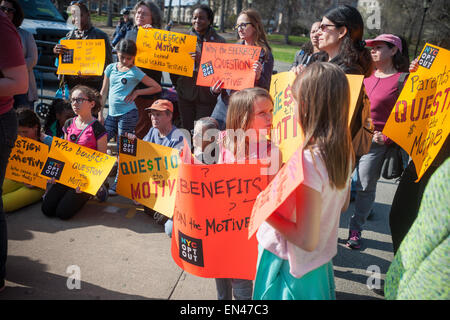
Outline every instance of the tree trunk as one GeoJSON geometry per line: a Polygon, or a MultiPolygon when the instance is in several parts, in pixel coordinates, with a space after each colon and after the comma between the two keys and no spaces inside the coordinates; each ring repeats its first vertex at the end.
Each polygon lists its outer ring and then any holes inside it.
{"type": "Polygon", "coordinates": [[[221,0],[220,11],[221,15],[220,13],[219,28],[220,32],[225,32],[225,0],[221,0]]]}
{"type": "Polygon", "coordinates": [[[112,17],[113,5],[112,0],[108,0],[107,5],[107,27],[112,27],[112,17]]]}
{"type": "Polygon", "coordinates": [[[243,4],[243,0],[236,0],[236,15],[238,15],[242,10],[243,4]]]}
{"type": "Polygon", "coordinates": [[[102,8],[101,10],[102,6],[102,2],[104,1],[100,0],[98,2],[97,14],[100,16],[102,13],[102,8]]]}

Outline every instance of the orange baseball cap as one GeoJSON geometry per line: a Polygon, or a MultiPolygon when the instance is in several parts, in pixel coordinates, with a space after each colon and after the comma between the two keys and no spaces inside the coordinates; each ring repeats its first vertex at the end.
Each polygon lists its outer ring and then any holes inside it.
{"type": "Polygon", "coordinates": [[[173,104],[169,100],[163,99],[158,99],[149,107],[144,110],[154,110],[163,111],[168,110],[172,112],[173,114],[173,104]]]}

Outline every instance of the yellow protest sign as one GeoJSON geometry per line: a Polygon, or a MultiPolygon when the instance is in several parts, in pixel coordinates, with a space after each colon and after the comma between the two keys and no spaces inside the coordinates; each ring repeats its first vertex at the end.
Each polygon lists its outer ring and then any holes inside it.
{"type": "Polygon", "coordinates": [[[194,61],[189,52],[195,52],[197,40],[195,36],[167,31],[158,29],[146,29],[139,27],[136,41],[137,49],[137,54],[135,60],[136,66],[154,70],[164,71],[170,73],[193,77],[194,61]]]}
{"type": "Polygon", "coordinates": [[[9,158],[5,176],[6,178],[38,187],[42,189],[46,188],[47,179],[42,178],[39,174],[43,167],[49,151],[48,145],[29,138],[18,136],[15,142],[14,148],[12,150],[9,158]]]}
{"type": "MultiPolygon", "coordinates": [[[[274,102],[274,106],[272,128],[274,134],[273,139],[278,146],[282,154],[282,160],[284,164],[302,144],[303,140],[303,135],[302,130],[298,122],[297,109],[292,93],[292,85],[296,77],[293,72],[284,72],[272,76],[270,92],[274,102]]],[[[349,123],[355,110],[364,77],[361,75],[347,75],[347,79],[349,83],[350,90],[349,123]]]]}
{"type": "Polygon", "coordinates": [[[297,107],[292,94],[292,85],[296,77],[294,72],[284,72],[273,75],[271,80],[270,93],[274,102],[273,119],[272,126],[274,134],[275,132],[273,139],[278,146],[282,155],[282,160],[284,164],[303,142],[303,135],[302,130],[298,122],[297,111],[298,113],[297,107]]]}
{"type": "Polygon", "coordinates": [[[136,201],[150,208],[171,218],[173,214],[175,202],[178,171],[178,167],[180,162],[179,151],[176,149],[148,142],[138,139],[131,140],[125,137],[121,136],[120,141],[119,164],[118,168],[119,172],[117,188],[116,189],[117,193],[128,198],[136,201]]]}
{"type": "Polygon", "coordinates": [[[51,148],[40,175],[49,178],[55,178],[56,182],[74,188],[80,187],[80,191],[95,195],[105,180],[114,165],[116,158],[92,149],[55,137],[54,136],[51,148]]]}
{"type": "Polygon", "coordinates": [[[59,63],[57,71],[57,74],[76,75],[94,75],[101,76],[103,73],[105,61],[105,39],[90,39],[88,40],[61,40],[61,44],[68,48],[67,52],[59,56],[59,63]]]}
{"type": "Polygon", "coordinates": [[[421,53],[418,71],[410,74],[384,128],[383,133],[398,144],[411,156],[416,168],[417,174],[419,180],[432,163],[448,136],[450,129],[449,107],[450,103],[449,93],[450,89],[449,81],[450,71],[450,51],[427,43],[421,53]]]}

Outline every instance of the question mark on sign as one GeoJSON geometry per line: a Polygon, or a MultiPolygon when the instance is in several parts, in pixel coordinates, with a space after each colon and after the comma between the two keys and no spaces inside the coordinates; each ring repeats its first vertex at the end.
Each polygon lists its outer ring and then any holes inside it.
{"type": "Polygon", "coordinates": [[[204,173],[204,174],[205,179],[208,172],[209,172],[209,168],[201,168],[202,171],[205,170],[204,173]]]}
{"type": "Polygon", "coordinates": [[[229,209],[229,211],[233,210],[236,206],[237,204],[235,202],[231,202],[229,203],[233,206],[229,209]]]}

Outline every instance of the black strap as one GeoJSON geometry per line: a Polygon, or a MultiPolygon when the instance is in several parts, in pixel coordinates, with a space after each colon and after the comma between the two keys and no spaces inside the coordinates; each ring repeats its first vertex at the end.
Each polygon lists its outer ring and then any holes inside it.
{"type": "MultiPolygon", "coordinates": [[[[77,138],[74,142],[75,144],[76,142],[76,145],[79,140],[81,136],[87,128],[91,126],[96,120],[97,119],[95,119],[91,121],[79,134],[77,138]]],[[[76,127],[76,124],[75,125],[76,127]]]]}
{"type": "Polygon", "coordinates": [[[398,80],[397,89],[399,93],[401,92],[404,86],[406,78],[410,74],[406,72],[402,72],[400,75],[400,76],[398,80]]]}

